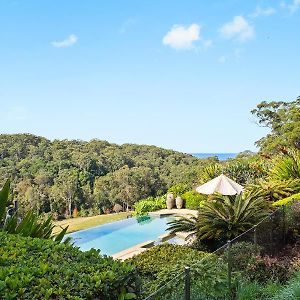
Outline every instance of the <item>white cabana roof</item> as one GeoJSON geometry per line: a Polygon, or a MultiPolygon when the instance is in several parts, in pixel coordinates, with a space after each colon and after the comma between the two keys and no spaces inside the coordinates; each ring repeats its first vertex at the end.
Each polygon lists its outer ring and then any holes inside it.
{"type": "Polygon", "coordinates": [[[219,193],[223,195],[232,195],[239,194],[243,192],[243,187],[234,181],[222,174],[221,175],[202,185],[196,188],[196,191],[202,194],[211,195],[209,194],[219,193]]]}

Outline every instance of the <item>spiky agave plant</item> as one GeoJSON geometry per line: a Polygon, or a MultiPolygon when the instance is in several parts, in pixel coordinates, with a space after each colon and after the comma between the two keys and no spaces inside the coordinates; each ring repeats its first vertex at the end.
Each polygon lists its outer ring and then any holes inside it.
{"type": "Polygon", "coordinates": [[[300,193],[300,179],[294,179],[290,180],[283,180],[285,181],[277,180],[268,180],[270,181],[263,180],[259,181],[255,184],[248,185],[246,193],[250,193],[252,195],[256,194],[257,196],[262,197],[267,201],[272,202],[288,197],[296,193],[300,193]]]}
{"type": "MultiPolygon", "coordinates": [[[[6,207],[7,207],[10,189],[10,180],[7,180],[3,187],[0,191],[0,230],[4,231],[11,234],[19,234],[23,236],[29,237],[33,237],[47,239],[51,239],[57,242],[61,242],[65,235],[68,227],[65,228],[56,236],[52,234],[53,230],[55,226],[52,222],[52,218],[50,215],[46,220],[42,220],[31,211],[27,212],[24,218],[20,219],[17,213],[13,214],[10,218],[6,219],[6,207]]],[[[63,241],[67,243],[71,240],[68,238],[63,241]]]]}
{"type": "Polygon", "coordinates": [[[168,226],[168,231],[172,234],[173,234],[177,232],[189,232],[192,234],[197,232],[198,228],[199,220],[199,216],[189,215],[185,217],[179,217],[172,221],[168,222],[169,228],[168,226]]]}
{"type": "Polygon", "coordinates": [[[262,197],[252,196],[248,194],[246,198],[242,195],[231,196],[215,195],[211,196],[209,201],[205,202],[201,208],[197,217],[179,218],[169,223],[169,230],[174,233],[176,232],[183,231],[191,232],[195,233],[200,240],[215,239],[213,240],[225,241],[233,238],[244,232],[256,224],[269,214],[268,204],[262,197]]]}
{"type": "Polygon", "coordinates": [[[224,240],[231,239],[246,231],[256,224],[268,215],[269,210],[265,200],[261,197],[252,196],[248,194],[246,198],[241,194],[233,196],[214,195],[211,199],[211,201],[206,202],[201,209],[199,216],[199,229],[197,233],[198,236],[201,240],[206,239],[215,239],[224,240]]]}
{"type": "Polygon", "coordinates": [[[222,169],[220,165],[216,163],[217,164],[212,164],[205,167],[200,171],[199,176],[199,181],[202,183],[206,182],[213,179],[214,178],[218,176],[222,173],[222,169]]]}
{"type": "Polygon", "coordinates": [[[291,149],[293,150],[288,150],[287,153],[276,158],[275,159],[273,163],[274,164],[269,173],[270,179],[273,180],[281,180],[281,181],[285,180],[300,179],[300,151],[297,149],[291,149]]]}

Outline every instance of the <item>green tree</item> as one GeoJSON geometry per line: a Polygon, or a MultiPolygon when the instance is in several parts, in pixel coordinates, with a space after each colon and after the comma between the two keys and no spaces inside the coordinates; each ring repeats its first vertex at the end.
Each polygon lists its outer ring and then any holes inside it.
{"type": "Polygon", "coordinates": [[[52,188],[52,195],[54,200],[55,198],[56,203],[62,201],[66,210],[66,212],[70,217],[72,214],[72,207],[75,195],[77,191],[78,185],[78,173],[76,169],[63,169],[58,173],[58,177],[54,180],[54,184],[52,188]]]}
{"type": "Polygon", "coordinates": [[[280,101],[276,102],[274,101],[268,102],[264,101],[258,104],[256,108],[250,112],[257,117],[259,125],[270,129],[270,133],[265,136],[255,143],[260,147],[262,151],[271,152],[275,152],[284,147],[290,147],[292,146],[300,149],[300,96],[295,101],[289,102],[280,101]]]}

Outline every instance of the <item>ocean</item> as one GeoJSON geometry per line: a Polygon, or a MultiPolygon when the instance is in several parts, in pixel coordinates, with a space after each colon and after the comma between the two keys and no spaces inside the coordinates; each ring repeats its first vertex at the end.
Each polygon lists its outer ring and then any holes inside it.
{"type": "Polygon", "coordinates": [[[191,155],[192,155],[199,158],[217,157],[218,157],[219,160],[222,161],[232,158],[234,158],[236,157],[238,153],[191,153],[191,155]]]}

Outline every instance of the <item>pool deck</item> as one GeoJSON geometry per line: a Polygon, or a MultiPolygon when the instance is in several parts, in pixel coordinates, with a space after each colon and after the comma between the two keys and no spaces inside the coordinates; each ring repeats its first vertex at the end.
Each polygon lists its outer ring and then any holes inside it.
{"type": "MultiPolygon", "coordinates": [[[[115,259],[121,260],[123,261],[141,253],[149,249],[154,246],[157,242],[157,241],[151,240],[150,240],[134,246],[117,253],[111,256],[115,259]]],[[[198,212],[197,210],[181,209],[163,209],[154,212],[150,212],[149,215],[158,217],[171,216],[169,215],[180,216],[188,216],[190,215],[197,216],[198,212]]],[[[183,232],[179,232],[175,234],[171,234],[167,232],[166,233],[161,235],[158,237],[158,243],[166,242],[167,241],[172,238],[177,237],[183,240],[183,244],[186,243],[186,239],[189,235],[189,233],[183,232]]]]}
{"type": "Polygon", "coordinates": [[[151,212],[149,212],[149,215],[154,216],[158,216],[160,217],[173,215],[178,216],[186,216],[191,215],[196,216],[198,215],[198,211],[197,210],[185,209],[177,209],[173,208],[175,209],[162,209],[157,211],[151,212]]]}
{"type": "Polygon", "coordinates": [[[111,256],[115,259],[121,260],[125,260],[130,258],[145,251],[150,248],[154,246],[155,242],[156,241],[151,240],[147,241],[129,248],[117,253],[111,256]]]}

